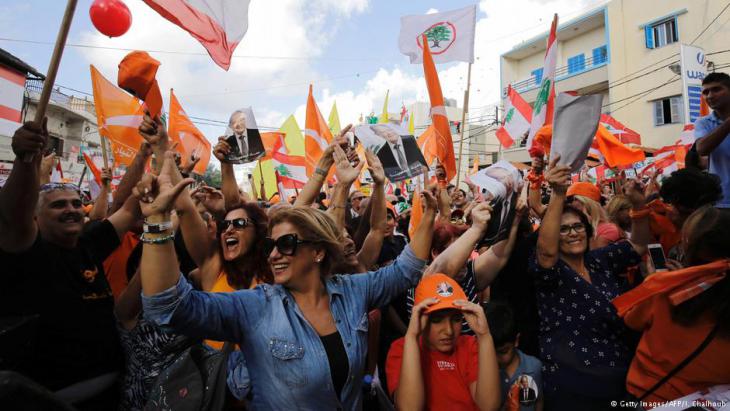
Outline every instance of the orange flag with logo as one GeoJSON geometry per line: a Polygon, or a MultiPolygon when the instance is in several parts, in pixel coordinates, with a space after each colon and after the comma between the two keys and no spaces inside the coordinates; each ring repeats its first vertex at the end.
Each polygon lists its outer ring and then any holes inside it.
{"type": "Polygon", "coordinates": [[[171,89],[170,94],[170,112],[168,130],[168,134],[173,141],[179,142],[178,149],[184,155],[185,161],[190,161],[191,154],[194,154],[201,159],[195,166],[193,171],[199,175],[203,175],[209,163],[211,154],[211,144],[195,125],[190,120],[171,89]]]}
{"type": "MultiPolygon", "coordinates": [[[[429,47],[424,47],[423,60],[424,72],[430,99],[431,107],[431,116],[433,128],[434,138],[429,139],[429,147],[426,149],[434,151],[440,162],[445,168],[448,181],[455,177],[457,173],[452,136],[447,115],[440,83],[434,62],[429,47]]],[[[422,44],[428,44],[424,34],[422,44]]],[[[432,163],[426,158],[428,165],[432,163]]],[[[423,147],[422,150],[425,154],[423,147]]]]}
{"type": "MultiPolygon", "coordinates": [[[[306,108],[305,131],[305,152],[306,172],[308,177],[312,177],[318,161],[332,140],[333,136],[327,123],[323,117],[314,99],[312,89],[312,85],[310,85],[306,108]]],[[[333,175],[334,169],[332,169],[328,175],[327,181],[333,175]]]]}
{"type": "Polygon", "coordinates": [[[103,77],[92,64],[90,67],[93,93],[97,118],[98,129],[100,136],[107,138],[111,143],[114,159],[116,165],[123,164],[129,167],[143,140],[138,131],[138,126],[142,121],[144,113],[142,103],[103,77]]]}

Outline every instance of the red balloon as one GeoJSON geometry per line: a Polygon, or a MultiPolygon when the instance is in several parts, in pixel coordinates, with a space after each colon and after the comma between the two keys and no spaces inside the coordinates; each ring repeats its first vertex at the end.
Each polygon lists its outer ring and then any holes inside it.
{"type": "Polygon", "coordinates": [[[126,33],[131,26],[132,18],[131,13],[126,4],[119,0],[95,0],[88,11],[92,22],[99,32],[110,37],[117,37],[126,33]]]}

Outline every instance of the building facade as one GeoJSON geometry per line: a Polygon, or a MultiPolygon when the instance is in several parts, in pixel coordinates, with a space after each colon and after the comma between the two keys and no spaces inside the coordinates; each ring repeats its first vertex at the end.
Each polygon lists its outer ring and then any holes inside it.
{"type": "MultiPolygon", "coordinates": [[[[730,10],[723,11],[724,3],[714,0],[611,0],[604,5],[559,25],[557,36],[558,46],[558,60],[556,72],[556,92],[575,91],[581,94],[602,94],[604,103],[603,111],[641,134],[643,147],[658,148],[673,144],[680,136],[686,122],[679,62],[680,44],[693,45],[704,49],[708,70],[728,71],[730,56],[726,40],[730,37],[730,10]]],[[[542,76],[542,70],[548,32],[518,45],[500,57],[501,83],[504,98],[508,84],[518,91],[528,103],[534,103],[542,76]]],[[[525,148],[513,148],[503,151],[504,158],[514,161],[529,161],[525,148]]],[[[493,143],[497,140],[492,134],[487,140],[493,143]]]]}

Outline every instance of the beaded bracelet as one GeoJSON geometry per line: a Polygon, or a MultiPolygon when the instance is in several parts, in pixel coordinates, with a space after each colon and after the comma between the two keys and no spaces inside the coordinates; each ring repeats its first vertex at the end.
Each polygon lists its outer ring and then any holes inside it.
{"type": "Polygon", "coordinates": [[[175,235],[174,231],[172,233],[168,235],[163,237],[153,238],[147,238],[144,234],[140,236],[140,241],[146,244],[161,244],[174,239],[175,235]]]}

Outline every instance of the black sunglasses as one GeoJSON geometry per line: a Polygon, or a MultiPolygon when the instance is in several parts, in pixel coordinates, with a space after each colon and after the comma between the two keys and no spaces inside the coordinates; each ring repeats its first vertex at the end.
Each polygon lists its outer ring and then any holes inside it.
{"type": "Polygon", "coordinates": [[[297,234],[285,234],[275,240],[271,238],[265,238],[263,241],[263,249],[266,256],[270,255],[274,248],[277,248],[279,253],[286,256],[291,256],[295,255],[299,244],[312,243],[314,241],[304,240],[299,240],[297,234]]]}
{"type": "Polygon", "coordinates": [[[244,229],[249,226],[253,226],[254,222],[250,219],[246,218],[238,218],[234,219],[228,220],[223,220],[219,223],[218,227],[221,232],[227,231],[228,227],[232,225],[236,229],[244,229]]]}

